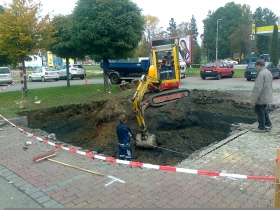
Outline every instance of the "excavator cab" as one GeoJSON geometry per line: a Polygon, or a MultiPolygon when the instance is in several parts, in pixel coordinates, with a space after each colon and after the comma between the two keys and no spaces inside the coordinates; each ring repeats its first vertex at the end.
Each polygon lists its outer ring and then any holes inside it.
{"type": "Polygon", "coordinates": [[[165,86],[162,90],[172,89],[175,87],[170,87],[165,83],[177,83],[177,88],[179,87],[180,73],[179,54],[179,50],[177,45],[162,45],[160,46],[154,46],[152,49],[152,54],[151,65],[148,72],[148,75],[157,79],[165,86]]]}
{"type": "Polygon", "coordinates": [[[167,45],[154,46],[151,50],[152,55],[151,64],[148,71],[148,75],[142,75],[139,84],[133,97],[132,102],[134,109],[135,114],[139,125],[141,129],[140,133],[136,135],[136,146],[140,147],[149,148],[153,148],[157,147],[156,139],[154,134],[150,134],[147,128],[144,118],[144,112],[147,107],[152,106],[162,106],[166,104],[185,97],[189,96],[190,93],[189,90],[183,89],[178,89],[180,84],[180,72],[179,55],[179,51],[178,46],[173,44],[167,45]],[[145,98],[144,96],[147,90],[149,91],[149,97],[145,98]]]}

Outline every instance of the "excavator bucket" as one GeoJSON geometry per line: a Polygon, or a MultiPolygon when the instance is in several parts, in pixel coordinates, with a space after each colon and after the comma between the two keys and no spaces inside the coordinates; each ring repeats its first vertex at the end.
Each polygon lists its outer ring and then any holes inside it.
{"type": "Polygon", "coordinates": [[[156,138],[155,140],[155,135],[153,134],[148,134],[144,136],[141,134],[137,134],[136,137],[136,145],[137,147],[146,148],[151,148],[153,149],[157,147],[156,138]]]}
{"type": "Polygon", "coordinates": [[[129,82],[122,81],[121,84],[120,84],[116,86],[116,90],[120,92],[125,91],[131,89],[129,82]]]}
{"type": "Polygon", "coordinates": [[[137,88],[140,82],[138,81],[140,80],[133,80],[130,82],[130,86],[133,88],[137,88]]]}

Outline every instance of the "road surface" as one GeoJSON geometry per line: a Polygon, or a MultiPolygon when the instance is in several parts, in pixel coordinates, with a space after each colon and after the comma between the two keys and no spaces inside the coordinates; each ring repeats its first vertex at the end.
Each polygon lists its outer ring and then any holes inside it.
{"type": "MultiPolygon", "coordinates": [[[[203,80],[199,77],[188,77],[181,80],[181,88],[195,89],[218,90],[252,90],[255,81],[247,81],[246,78],[223,78],[220,80],[213,78],[207,78],[203,80]]],[[[67,80],[60,80],[58,81],[54,81],[40,82],[42,81],[34,82],[27,82],[28,89],[32,89],[47,88],[52,87],[67,86],[67,80]]],[[[21,84],[17,82],[11,86],[6,88],[7,89],[2,90],[7,85],[0,85],[0,91],[6,92],[11,91],[17,91],[21,90],[21,84]]],[[[103,78],[96,78],[92,79],[88,79],[88,84],[103,84],[104,82],[103,78]]],[[[280,89],[280,79],[273,79],[273,90],[280,89]]],[[[84,80],[75,79],[70,81],[70,85],[82,85],[84,82],[84,80]]],[[[110,84],[110,81],[107,82],[110,84]]]]}

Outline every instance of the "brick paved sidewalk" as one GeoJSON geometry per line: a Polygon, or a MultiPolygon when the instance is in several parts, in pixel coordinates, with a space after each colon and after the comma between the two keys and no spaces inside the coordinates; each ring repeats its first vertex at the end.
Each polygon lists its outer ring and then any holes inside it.
{"type": "MultiPolygon", "coordinates": [[[[119,208],[125,207],[132,208],[175,208],[208,207],[216,208],[220,207],[235,208],[273,208],[274,181],[266,181],[205,176],[201,175],[162,171],[151,169],[132,167],[115,163],[106,162],[55,148],[28,137],[12,126],[6,124],[0,132],[0,176],[11,182],[17,187],[39,203],[44,207],[106,208],[110,207],[119,208]],[[76,169],[57,164],[47,160],[36,163],[32,162],[32,158],[49,152],[50,151],[57,150],[57,154],[53,159],[69,164],[101,173],[106,176],[95,175],[76,169]],[[26,141],[32,140],[32,144],[24,152],[23,147],[26,141]]],[[[280,146],[276,132],[254,134],[250,131],[223,145],[214,145],[194,155],[194,159],[187,159],[177,166],[181,168],[197,169],[248,175],[275,176],[275,167],[276,149],[280,146]]]]}

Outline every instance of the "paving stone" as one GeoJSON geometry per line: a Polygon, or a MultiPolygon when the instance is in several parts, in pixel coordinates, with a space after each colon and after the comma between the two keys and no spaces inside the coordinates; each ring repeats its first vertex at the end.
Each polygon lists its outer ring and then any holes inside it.
{"type": "Polygon", "coordinates": [[[28,183],[28,184],[23,185],[18,188],[21,190],[26,191],[28,189],[33,187],[33,185],[32,185],[28,183]]]}
{"type": "Polygon", "coordinates": [[[0,176],[5,177],[5,179],[9,179],[7,180],[11,179],[8,177],[11,177],[16,178],[12,176],[18,176],[11,171],[8,171],[4,173],[0,176]]]}
{"type": "Polygon", "coordinates": [[[27,181],[23,180],[21,181],[16,182],[13,184],[17,187],[23,186],[24,185],[29,184],[27,181]]]}
{"type": "Polygon", "coordinates": [[[40,197],[46,195],[42,192],[40,191],[36,191],[38,192],[35,192],[29,195],[33,198],[36,199],[40,197]]]}
{"type": "Polygon", "coordinates": [[[52,199],[48,196],[44,195],[45,196],[42,196],[36,199],[36,201],[42,204],[43,203],[52,199]]]}
{"type": "MultiPolygon", "coordinates": [[[[55,205],[50,207],[55,208],[66,208],[61,204],[57,204],[55,205]]],[[[43,207],[50,208],[46,206],[45,206],[43,207]]],[[[44,205],[44,204],[43,203],[43,205],[44,205]]]]}
{"type": "Polygon", "coordinates": [[[38,189],[32,186],[31,188],[25,190],[25,193],[29,195],[34,193],[35,192],[40,191],[38,189]]]}
{"type": "Polygon", "coordinates": [[[74,181],[72,180],[68,180],[61,182],[57,184],[58,187],[68,184],[74,181]]]}
{"type": "Polygon", "coordinates": [[[20,177],[17,177],[10,180],[11,183],[14,183],[19,182],[24,180],[20,177]]]}
{"type": "Polygon", "coordinates": [[[55,186],[51,186],[47,188],[43,189],[40,190],[43,192],[48,192],[58,188],[58,185],[53,185],[55,186]]]}
{"type": "Polygon", "coordinates": [[[10,176],[4,177],[8,180],[11,180],[18,177],[18,175],[17,175],[13,173],[14,174],[11,174],[10,176]]]}
{"type": "Polygon", "coordinates": [[[7,179],[8,176],[14,175],[14,173],[10,171],[9,171],[2,173],[1,176],[7,179]]]}
{"type": "Polygon", "coordinates": [[[46,208],[64,208],[64,206],[60,204],[56,201],[52,199],[48,199],[48,200],[45,201],[47,202],[42,202],[43,207],[46,208]],[[62,207],[57,207],[57,206],[61,206],[62,207]]]}
{"type": "Polygon", "coordinates": [[[0,169],[0,175],[2,176],[3,173],[11,171],[5,168],[1,168],[3,169],[0,169]]]}

